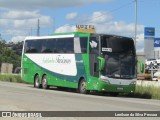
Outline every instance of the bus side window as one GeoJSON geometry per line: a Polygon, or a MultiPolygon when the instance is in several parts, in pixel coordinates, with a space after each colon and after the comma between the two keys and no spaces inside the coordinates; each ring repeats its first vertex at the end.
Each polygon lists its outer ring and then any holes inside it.
{"type": "Polygon", "coordinates": [[[28,53],[29,52],[29,48],[27,47],[25,47],[24,53],[28,53]]]}
{"type": "Polygon", "coordinates": [[[26,41],[26,47],[25,45],[26,49],[26,53],[37,53],[37,49],[35,48],[34,41],[32,40],[28,40],[30,41],[26,41]]]}
{"type": "Polygon", "coordinates": [[[66,38],[65,41],[66,45],[65,43],[65,47],[66,53],[74,53],[74,48],[73,43],[74,45],[73,40],[73,38],[66,38]]]}
{"type": "Polygon", "coordinates": [[[53,40],[52,39],[48,39],[47,41],[47,39],[43,41],[42,44],[42,48],[41,52],[44,53],[52,53],[53,51],[52,52],[52,47],[54,47],[53,40]]]}
{"type": "Polygon", "coordinates": [[[50,51],[52,53],[57,53],[56,44],[56,39],[54,38],[50,39],[47,41],[47,47],[50,51]]]}
{"type": "Polygon", "coordinates": [[[88,38],[86,37],[80,37],[80,43],[81,49],[81,53],[87,53],[87,44],[88,38]]]}
{"type": "Polygon", "coordinates": [[[28,45],[28,41],[25,41],[24,52],[24,53],[28,53],[29,49],[28,45]]]}
{"type": "Polygon", "coordinates": [[[64,38],[58,38],[56,41],[56,47],[57,53],[64,53],[65,51],[65,42],[64,38]]]}
{"type": "Polygon", "coordinates": [[[90,53],[93,54],[98,54],[99,53],[99,49],[98,45],[99,47],[98,42],[96,38],[97,37],[91,37],[90,40],[90,44],[89,42],[90,46],[90,53]]]}
{"type": "Polygon", "coordinates": [[[29,52],[30,53],[37,53],[37,49],[33,47],[30,47],[29,52]]]}
{"type": "Polygon", "coordinates": [[[47,46],[42,46],[41,54],[42,53],[48,53],[49,51],[50,50],[45,47],[47,46]]]}

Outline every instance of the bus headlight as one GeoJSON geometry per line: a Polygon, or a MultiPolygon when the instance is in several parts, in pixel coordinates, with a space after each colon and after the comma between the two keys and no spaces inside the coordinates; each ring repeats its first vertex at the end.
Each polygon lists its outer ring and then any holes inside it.
{"type": "Polygon", "coordinates": [[[109,84],[110,84],[109,80],[105,79],[100,79],[100,80],[109,84]]]}
{"type": "Polygon", "coordinates": [[[136,81],[133,81],[129,84],[131,85],[135,85],[136,83],[136,81]]]}
{"type": "Polygon", "coordinates": [[[108,78],[106,77],[102,75],[101,75],[99,79],[102,81],[107,83],[110,84],[110,81],[106,79],[108,78]]]}

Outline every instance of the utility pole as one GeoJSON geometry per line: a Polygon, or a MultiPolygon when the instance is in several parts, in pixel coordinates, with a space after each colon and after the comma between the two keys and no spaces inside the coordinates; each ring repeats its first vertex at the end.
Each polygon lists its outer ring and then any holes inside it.
{"type": "Polygon", "coordinates": [[[39,24],[39,20],[38,18],[37,29],[37,36],[40,36],[40,28],[39,24]]]}
{"type": "Polygon", "coordinates": [[[136,44],[137,34],[137,0],[135,0],[135,35],[134,40],[135,46],[136,48],[136,44]]]}
{"type": "Polygon", "coordinates": [[[53,34],[55,31],[56,27],[55,18],[53,18],[53,34]]]}

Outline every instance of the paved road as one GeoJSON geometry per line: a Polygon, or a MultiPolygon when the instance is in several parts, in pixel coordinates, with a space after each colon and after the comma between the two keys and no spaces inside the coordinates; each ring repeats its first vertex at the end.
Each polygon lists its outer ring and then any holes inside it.
{"type": "Polygon", "coordinates": [[[33,88],[33,86],[32,85],[16,83],[4,82],[0,82],[0,111],[12,111],[10,110],[17,111],[68,111],[160,111],[160,100],[142,99],[133,98],[113,97],[107,96],[89,95],[85,95],[71,92],[59,91],[53,88],[48,90],[39,89],[33,88]]]}

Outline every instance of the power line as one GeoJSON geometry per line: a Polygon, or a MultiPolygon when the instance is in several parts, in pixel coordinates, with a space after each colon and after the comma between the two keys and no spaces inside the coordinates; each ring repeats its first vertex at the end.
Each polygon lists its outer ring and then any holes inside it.
{"type": "MultiPolygon", "coordinates": [[[[120,7],[113,9],[109,11],[106,13],[104,13],[93,18],[92,18],[88,17],[88,22],[86,22],[86,18],[85,20],[81,20],[80,22],[72,23],[74,24],[69,24],[61,26],[62,27],[69,26],[70,25],[74,25],[82,23],[89,23],[94,22],[91,20],[94,20],[94,18],[98,18],[103,16],[107,14],[109,12],[109,13],[113,13],[121,9],[134,3],[134,1],[132,0],[132,1],[122,5],[120,7]],[[91,21],[89,21],[90,19],[91,21]]],[[[60,27],[60,26],[59,25],[59,27],[60,27]]]]}
{"type": "MultiPolygon", "coordinates": [[[[133,4],[133,1],[125,4],[124,4],[121,6],[112,10],[106,12],[113,13],[123,8],[132,4],[133,4]]],[[[103,16],[107,14],[108,13],[104,13],[104,14],[99,15],[93,18],[98,18],[103,16]]],[[[90,18],[88,19],[95,20],[91,18],[90,18]]],[[[87,23],[88,23],[88,22],[87,21],[87,23]]],[[[90,22],[89,21],[89,23],[90,23],[90,22]]]]}

